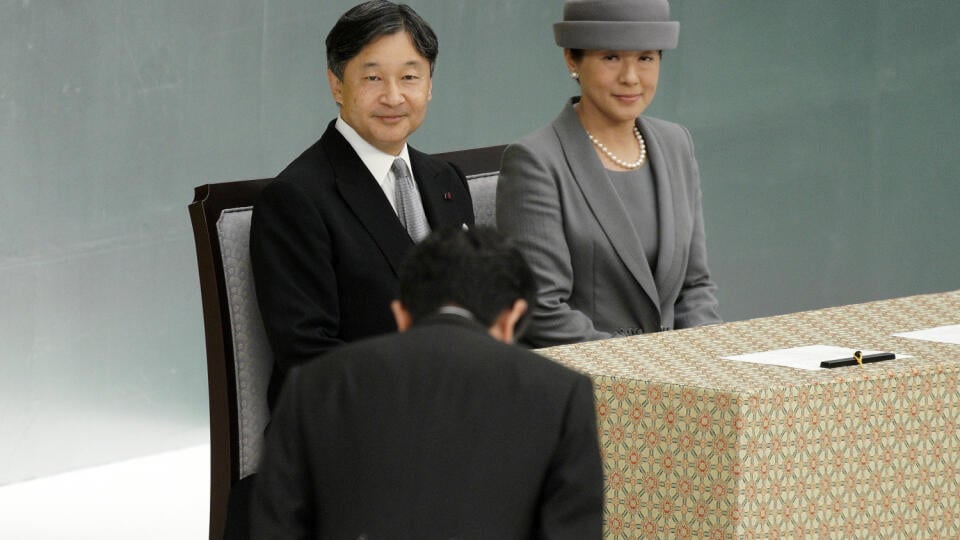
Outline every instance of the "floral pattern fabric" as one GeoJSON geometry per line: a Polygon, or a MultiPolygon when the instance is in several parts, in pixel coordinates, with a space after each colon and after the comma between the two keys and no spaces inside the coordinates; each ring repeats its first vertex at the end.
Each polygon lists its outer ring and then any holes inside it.
{"type": "Polygon", "coordinates": [[[960,346],[891,336],[895,333],[960,323],[960,291],[818,310],[684,330],[541,349],[541,353],[593,377],[605,475],[605,537],[611,539],[663,538],[960,538],[960,346]],[[813,344],[895,352],[912,358],[815,371],[726,360],[720,357],[813,344]]]}

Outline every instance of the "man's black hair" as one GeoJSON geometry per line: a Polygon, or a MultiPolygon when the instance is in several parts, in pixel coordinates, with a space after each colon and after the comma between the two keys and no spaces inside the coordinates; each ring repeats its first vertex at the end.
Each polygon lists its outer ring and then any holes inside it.
{"type": "Polygon", "coordinates": [[[502,311],[511,308],[516,300],[522,299],[527,302],[528,309],[517,325],[515,334],[520,334],[536,299],[536,287],[532,271],[518,249],[494,229],[479,226],[468,230],[457,228],[439,229],[416,246],[401,267],[399,298],[415,322],[434,313],[443,306],[452,305],[467,309],[484,327],[490,327],[502,311]]]}
{"type": "Polygon", "coordinates": [[[400,31],[405,31],[409,34],[418,53],[429,61],[431,76],[438,53],[438,39],[431,27],[409,6],[384,0],[369,0],[350,9],[339,19],[326,37],[327,67],[342,81],[346,64],[359,53],[365,46],[381,36],[393,34],[400,31]]]}

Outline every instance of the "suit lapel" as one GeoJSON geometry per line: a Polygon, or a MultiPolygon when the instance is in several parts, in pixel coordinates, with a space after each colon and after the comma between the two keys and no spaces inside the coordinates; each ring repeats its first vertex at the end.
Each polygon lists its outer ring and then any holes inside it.
{"type": "Polygon", "coordinates": [[[679,237],[681,232],[678,226],[678,217],[681,213],[683,200],[676,192],[682,185],[678,182],[671,182],[677,175],[673,162],[667,159],[666,150],[657,132],[646,119],[641,117],[638,122],[638,126],[644,136],[656,186],[658,213],[658,225],[659,247],[655,280],[659,290],[667,297],[673,297],[672,291],[679,286],[682,279],[678,266],[677,249],[680,241],[679,237]]]}
{"type": "Polygon", "coordinates": [[[453,197],[462,195],[461,191],[455,183],[460,180],[454,176],[442,174],[446,164],[412,148],[408,147],[415,180],[417,184],[426,217],[432,229],[448,226],[460,226],[463,222],[458,206],[454,204],[453,197]]]}
{"type": "Polygon", "coordinates": [[[321,140],[335,174],[336,185],[342,197],[384,255],[395,273],[399,272],[400,265],[413,243],[384,194],[379,184],[353,149],[331,123],[321,140]]]}
{"type": "Polygon", "coordinates": [[[587,203],[621,260],[650,299],[659,312],[660,306],[659,296],[653,274],[643,255],[644,251],[639,238],[634,231],[622,201],[609,179],[603,166],[585,133],[573,107],[569,103],[554,124],[554,128],[559,138],[574,180],[582,192],[587,203]]]}

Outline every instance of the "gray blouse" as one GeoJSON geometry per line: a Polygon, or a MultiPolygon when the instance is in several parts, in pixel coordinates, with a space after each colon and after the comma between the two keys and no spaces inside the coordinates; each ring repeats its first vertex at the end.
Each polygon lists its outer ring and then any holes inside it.
{"type": "Polygon", "coordinates": [[[648,161],[644,166],[634,170],[624,171],[617,171],[607,170],[607,175],[620,197],[635,232],[640,239],[643,252],[652,272],[656,272],[657,258],[659,247],[659,221],[656,188],[651,166],[648,161]]]}

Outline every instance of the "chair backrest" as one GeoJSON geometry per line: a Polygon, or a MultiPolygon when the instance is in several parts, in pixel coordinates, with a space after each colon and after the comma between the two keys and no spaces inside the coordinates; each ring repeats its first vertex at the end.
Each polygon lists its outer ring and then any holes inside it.
{"type": "MultiPolygon", "coordinates": [[[[199,271],[206,343],[211,443],[210,538],[222,539],[231,488],[240,480],[256,471],[262,453],[263,431],[269,420],[267,390],[273,362],[256,299],[249,256],[249,232],[253,206],[261,190],[271,180],[263,179],[202,185],[196,188],[194,200],[188,207],[193,227],[199,271]]],[[[454,163],[467,176],[478,224],[494,225],[495,191],[503,145],[435,154],[440,158],[454,163]]]]}
{"type": "Polygon", "coordinates": [[[476,224],[481,225],[495,226],[495,196],[501,158],[505,145],[500,145],[435,154],[435,156],[455,164],[467,177],[473,203],[476,224]]]}
{"type": "Polygon", "coordinates": [[[264,179],[203,185],[196,188],[194,201],[188,206],[194,231],[202,298],[207,360],[211,458],[210,513],[210,538],[223,539],[229,495],[234,484],[255,471],[262,451],[262,433],[270,417],[266,396],[272,365],[272,357],[260,316],[252,280],[249,255],[249,230],[253,204],[261,190],[270,180],[264,179]]]}

